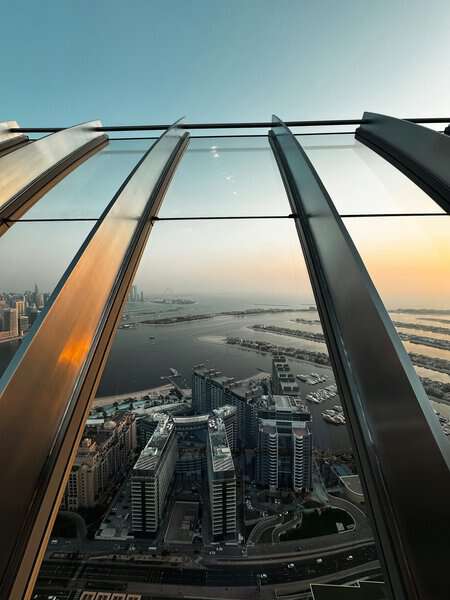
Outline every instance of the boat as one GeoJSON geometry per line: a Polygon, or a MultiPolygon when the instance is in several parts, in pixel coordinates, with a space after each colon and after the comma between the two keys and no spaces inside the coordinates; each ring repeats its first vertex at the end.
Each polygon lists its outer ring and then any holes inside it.
{"type": "Polygon", "coordinates": [[[327,422],[336,425],[342,424],[341,416],[336,414],[336,412],[331,409],[329,409],[321,413],[322,418],[327,422]]]}
{"type": "Polygon", "coordinates": [[[322,418],[327,422],[333,424],[337,424],[334,418],[330,415],[324,412],[322,413],[321,414],[322,418]]]}

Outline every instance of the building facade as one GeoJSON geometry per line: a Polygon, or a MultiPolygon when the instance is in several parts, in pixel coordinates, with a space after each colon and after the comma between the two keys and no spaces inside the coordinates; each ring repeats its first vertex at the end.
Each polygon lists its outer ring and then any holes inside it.
{"type": "Polygon", "coordinates": [[[274,354],[272,362],[272,393],[276,395],[291,395],[298,396],[299,392],[299,387],[292,372],[285,356],[281,354],[274,354]]]}
{"type": "Polygon", "coordinates": [[[208,477],[212,536],[214,540],[235,540],[237,535],[236,476],[235,469],[224,423],[220,416],[209,420],[207,451],[208,477]]]}
{"type": "Polygon", "coordinates": [[[165,416],[158,424],[152,436],[141,453],[133,469],[131,484],[131,500],[132,530],[136,535],[155,534],[158,530],[166,507],[167,499],[174,474],[177,457],[177,443],[173,421],[169,416],[165,416]]]}
{"type": "Polygon", "coordinates": [[[236,410],[236,447],[249,447],[255,439],[254,431],[255,427],[255,413],[252,406],[252,402],[257,400],[269,390],[263,388],[264,377],[257,376],[245,380],[239,381],[232,377],[227,377],[217,370],[208,368],[203,365],[197,365],[194,369],[192,379],[192,406],[195,413],[208,412],[226,406],[233,406],[236,410]]]}
{"type": "Polygon", "coordinates": [[[311,415],[308,409],[299,398],[276,395],[267,400],[266,405],[260,408],[258,412],[257,483],[274,491],[281,489],[291,489],[296,492],[312,489],[312,446],[311,415]]]}
{"type": "Polygon", "coordinates": [[[75,511],[84,508],[92,508],[101,503],[105,495],[113,483],[128,469],[136,448],[136,427],[135,416],[130,413],[122,413],[98,425],[86,427],[70,474],[61,505],[61,509],[75,511]]]}

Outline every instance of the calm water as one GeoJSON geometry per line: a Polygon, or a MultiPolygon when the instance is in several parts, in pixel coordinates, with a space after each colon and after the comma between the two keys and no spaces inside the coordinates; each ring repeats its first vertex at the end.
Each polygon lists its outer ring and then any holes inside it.
{"type": "MultiPolygon", "coordinates": [[[[233,316],[221,316],[206,320],[168,325],[150,325],[139,322],[145,319],[161,318],[168,310],[170,315],[199,314],[229,310],[240,310],[265,306],[231,299],[212,299],[203,299],[192,305],[166,305],[147,302],[128,306],[129,322],[137,322],[136,329],[118,331],[98,392],[98,397],[136,391],[157,386],[166,382],[161,378],[170,374],[169,369],[174,368],[180,373],[179,384],[189,388],[193,364],[204,363],[236,378],[244,378],[255,374],[262,370],[271,372],[271,356],[258,354],[251,351],[220,343],[220,338],[228,335],[268,341],[278,344],[326,352],[325,344],[287,336],[252,331],[250,327],[256,323],[321,332],[319,324],[294,323],[296,317],[318,319],[317,313],[312,311],[239,317],[233,316]]],[[[348,446],[348,439],[345,427],[326,424],[319,415],[326,408],[331,408],[338,401],[334,398],[319,405],[310,405],[314,421],[315,445],[325,448],[341,449],[348,446]]],[[[327,377],[326,386],[333,382],[331,370],[300,361],[290,360],[294,374],[318,372],[327,377]]],[[[11,359],[19,344],[15,343],[0,344],[0,369],[4,369],[11,359]]],[[[450,352],[407,343],[408,349],[418,353],[450,359],[450,352]]],[[[450,381],[449,376],[418,367],[418,373],[442,381],[450,381]]],[[[394,319],[401,321],[421,322],[417,316],[394,314],[394,319]]],[[[434,333],[417,330],[404,330],[433,338],[434,333]]],[[[306,393],[316,387],[300,384],[301,392],[306,393]]]]}

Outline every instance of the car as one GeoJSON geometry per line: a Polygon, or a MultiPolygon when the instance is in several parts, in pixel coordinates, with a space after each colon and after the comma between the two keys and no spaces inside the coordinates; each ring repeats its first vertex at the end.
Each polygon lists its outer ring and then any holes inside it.
{"type": "Polygon", "coordinates": [[[346,558],[347,561],[349,561],[353,560],[353,556],[352,555],[348,555],[346,558]]]}
{"type": "Polygon", "coordinates": [[[267,579],[267,577],[268,577],[266,573],[262,573],[260,574],[259,575],[260,579],[267,579]]]}
{"type": "Polygon", "coordinates": [[[321,564],[323,561],[323,559],[319,557],[319,558],[316,559],[316,563],[321,564]]]}
{"type": "Polygon", "coordinates": [[[300,545],[296,547],[297,552],[298,551],[302,551],[303,549],[304,548],[300,545]]]}
{"type": "Polygon", "coordinates": [[[294,563],[288,563],[287,567],[289,568],[287,569],[293,569],[295,567],[294,563]]]}
{"type": "Polygon", "coordinates": [[[52,539],[51,542],[51,544],[57,544],[58,542],[58,540],[56,539],[52,539]]]}

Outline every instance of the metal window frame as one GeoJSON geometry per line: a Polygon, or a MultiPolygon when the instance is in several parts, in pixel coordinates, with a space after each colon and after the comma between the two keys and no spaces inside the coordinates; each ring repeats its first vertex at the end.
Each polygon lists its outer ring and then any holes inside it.
{"type": "Polygon", "coordinates": [[[22,133],[14,131],[20,127],[16,121],[4,121],[0,123],[0,155],[8,151],[16,146],[24,143],[28,141],[28,137],[22,133]]]}
{"type": "Polygon", "coordinates": [[[298,141],[286,126],[276,116],[269,138],[290,201],[318,308],[336,381],[343,404],[378,547],[389,590],[396,600],[445,599],[450,596],[450,584],[446,574],[450,532],[449,508],[450,504],[450,449],[419,379],[358,253],[321,180],[298,141]],[[420,490],[430,490],[439,486],[439,494],[420,494],[420,490]],[[377,365],[376,371],[371,367],[375,360],[377,365]]]}
{"type": "Polygon", "coordinates": [[[446,212],[450,214],[450,172],[449,168],[450,154],[450,137],[446,134],[435,131],[415,123],[385,115],[369,112],[365,112],[363,116],[363,122],[355,132],[356,139],[370,148],[402,172],[435,200],[438,205],[446,212]]]}
{"type": "Polygon", "coordinates": [[[68,128],[20,147],[0,158],[0,236],[7,231],[9,219],[19,219],[40,197],[78,165],[107,144],[108,136],[104,133],[100,132],[96,129],[102,125],[98,120],[85,123],[68,128]]]}
{"type": "Polygon", "coordinates": [[[4,505],[0,514],[2,537],[0,548],[0,596],[12,600],[30,598],[83,431],[91,400],[95,395],[127,294],[158,210],[174,172],[187,146],[189,135],[175,126],[163,134],[146,153],[129,175],[91,232],[54,291],[46,309],[22,344],[0,381],[0,399],[2,414],[0,425],[0,454],[3,458],[0,473],[0,486],[4,494],[4,505]]]}
{"type": "MultiPolygon", "coordinates": [[[[180,124],[181,128],[190,130],[199,129],[212,129],[271,128],[274,123],[265,121],[259,122],[238,122],[194,123],[184,123],[180,124]]],[[[298,120],[286,121],[286,125],[290,127],[312,127],[335,126],[358,125],[364,123],[364,119],[318,119],[314,120],[298,120]]],[[[170,128],[170,124],[129,124],[125,125],[116,125],[100,127],[99,130],[104,131],[161,131],[170,128]]],[[[12,132],[33,133],[40,133],[60,131],[65,128],[57,127],[17,127],[11,129],[12,132]]],[[[405,120],[415,123],[444,124],[450,123],[450,117],[412,117],[405,120]]]]}

